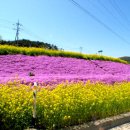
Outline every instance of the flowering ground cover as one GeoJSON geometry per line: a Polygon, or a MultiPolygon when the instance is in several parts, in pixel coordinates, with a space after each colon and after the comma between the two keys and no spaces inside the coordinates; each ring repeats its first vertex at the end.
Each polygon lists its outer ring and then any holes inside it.
{"type": "Polygon", "coordinates": [[[0,58],[0,82],[6,82],[10,80],[14,80],[18,75],[18,78],[27,83],[33,82],[44,83],[46,84],[51,83],[58,83],[66,80],[71,81],[80,81],[78,80],[84,81],[88,80],[95,81],[100,81],[108,83],[120,82],[125,80],[126,81],[130,81],[130,65],[128,64],[119,63],[115,62],[108,61],[92,60],[88,60],[72,58],[59,57],[39,56],[35,56],[15,55],[1,55],[0,58]]]}
{"type": "Polygon", "coordinates": [[[69,57],[73,58],[86,59],[86,60],[88,59],[99,60],[112,61],[116,62],[123,63],[127,64],[127,61],[125,61],[119,58],[110,57],[101,55],[93,54],[83,54],[76,52],[67,51],[57,50],[52,50],[43,48],[27,47],[21,47],[9,45],[0,45],[0,55],[18,54],[25,55],[34,56],[43,55],[50,56],[61,57],[59,56],[64,57],[69,57]]]}
{"type": "MultiPolygon", "coordinates": [[[[37,92],[36,127],[37,129],[52,130],[57,130],[61,128],[73,125],[83,124],[83,123],[103,118],[116,115],[130,111],[130,82],[116,83],[114,84],[92,83],[89,82],[85,83],[81,82],[75,83],[66,83],[59,84],[52,90],[48,89],[38,86],[37,92]]],[[[5,84],[0,84],[0,130],[21,130],[26,129],[31,125],[33,106],[33,102],[32,91],[33,91],[29,85],[21,84],[18,82],[9,82],[5,84]]]]}

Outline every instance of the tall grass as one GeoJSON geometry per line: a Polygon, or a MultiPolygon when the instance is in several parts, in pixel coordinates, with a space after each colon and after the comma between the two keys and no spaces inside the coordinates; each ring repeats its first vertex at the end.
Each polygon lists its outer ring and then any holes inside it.
{"type": "MultiPolygon", "coordinates": [[[[81,124],[86,122],[103,118],[119,114],[130,111],[130,83],[125,82],[123,83],[116,83],[113,85],[109,85],[101,83],[96,83],[94,84],[89,82],[83,83],[84,82],[73,83],[62,83],[57,85],[55,89],[51,90],[48,88],[43,88],[39,86],[37,91],[37,119],[36,123],[38,128],[52,130],[72,125],[76,125],[81,124]]],[[[0,124],[1,130],[8,129],[12,130],[19,129],[24,129],[30,126],[31,121],[33,105],[33,98],[32,94],[31,86],[24,85],[17,82],[10,82],[6,84],[0,84],[0,124]]]]}
{"type": "Polygon", "coordinates": [[[68,57],[77,58],[89,60],[102,60],[111,61],[124,63],[126,64],[127,62],[118,58],[115,58],[106,56],[93,54],[94,55],[83,54],[76,52],[63,51],[59,50],[51,50],[42,48],[38,48],[30,47],[32,48],[24,47],[19,47],[7,45],[0,45],[0,55],[15,54],[21,54],[33,56],[41,55],[54,56],[68,57]]]}

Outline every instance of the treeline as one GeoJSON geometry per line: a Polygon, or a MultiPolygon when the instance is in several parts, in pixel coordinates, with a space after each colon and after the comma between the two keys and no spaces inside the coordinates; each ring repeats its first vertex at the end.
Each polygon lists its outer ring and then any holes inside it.
{"type": "Polygon", "coordinates": [[[33,47],[42,48],[55,50],[59,50],[57,46],[52,44],[42,42],[36,41],[32,41],[24,39],[20,40],[17,41],[19,42],[14,41],[10,41],[0,40],[0,44],[3,45],[10,45],[24,47],[33,47]]]}

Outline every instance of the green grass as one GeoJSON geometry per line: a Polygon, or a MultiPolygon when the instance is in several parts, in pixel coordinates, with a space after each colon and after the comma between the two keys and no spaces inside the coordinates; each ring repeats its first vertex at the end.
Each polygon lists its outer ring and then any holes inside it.
{"type": "Polygon", "coordinates": [[[91,60],[100,60],[111,61],[123,63],[127,64],[127,61],[122,60],[118,58],[111,57],[100,55],[92,54],[94,55],[83,54],[76,52],[63,51],[59,50],[50,50],[42,48],[38,48],[30,47],[32,48],[24,47],[19,47],[7,45],[0,45],[0,55],[15,54],[21,54],[33,56],[41,55],[54,56],[69,57],[82,59],[91,60]]]}
{"type": "MultiPolygon", "coordinates": [[[[88,81],[87,83],[80,82],[76,83],[62,83],[56,86],[56,88],[52,90],[48,88],[42,88],[40,85],[37,90],[37,119],[36,123],[38,128],[45,128],[51,130],[57,129],[72,125],[76,125],[95,120],[116,115],[130,111],[130,82],[118,83],[113,84],[115,85],[110,85],[101,83],[97,83],[93,84],[88,81]]],[[[0,84],[0,118],[1,130],[9,129],[11,130],[28,128],[30,126],[32,114],[33,104],[33,91],[30,85],[29,86],[21,84],[16,81],[15,82],[11,82],[4,84],[0,84]]]]}
{"type": "Polygon", "coordinates": [[[130,57],[128,56],[123,56],[125,57],[120,57],[120,59],[121,59],[128,62],[130,65],[130,57]]]}

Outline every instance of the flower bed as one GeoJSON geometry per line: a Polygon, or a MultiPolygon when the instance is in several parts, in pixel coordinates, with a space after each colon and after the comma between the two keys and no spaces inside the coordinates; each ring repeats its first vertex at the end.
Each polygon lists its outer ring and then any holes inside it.
{"type": "MultiPolygon", "coordinates": [[[[98,83],[93,84],[88,81],[87,83],[80,82],[76,83],[65,83],[59,84],[52,90],[50,90],[51,86],[47,88],[44,88],[41,86],[38,87],[37,98],[37,105],[36,109],[37,113],[36,126],[42,129],[50,129],[48,130],[54,129],[63,128],[67,126],[74,125],[82,124],[82,123],[103,118],[119,114],[130,111],[130,83],[117,83],[113,85],[108,84],[98,83]]],[[[23,129],[28,128],[31,124],[32,113],[33,105],[33,100],[31,86],[24,85],[17,82],[10,82],[5,84],[0,84],[0,126],[2,130],[7,129],[23,129]]]]}
{"type": "Polygon", "coordinates": [[[125,81],[130,81],[130,65],[128,64],[119,63],[110,61],[90,60],[79,59],[73,58],[56,57],[42,56],[35,56],[15,55],[1,55],[0,57],[0,61],[2,61],[0,65],[0,82],[6,82],[10,80],[14,80],[17,76],[21,81],[25,81],[26,83],[30,83],[35,82],[47,84],[56,84],[66,80],[71,81],[85,81],[90,80],[95,82],[96,81],[101,81],[107,83],[111,83],[125,81]]]}

